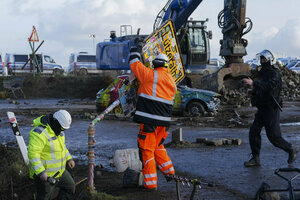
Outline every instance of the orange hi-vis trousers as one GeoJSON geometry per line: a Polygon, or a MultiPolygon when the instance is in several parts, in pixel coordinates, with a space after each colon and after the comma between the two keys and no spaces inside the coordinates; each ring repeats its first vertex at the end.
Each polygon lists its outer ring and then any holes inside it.
{"type": "Polygon", "coordinates": [[[168,134],[166,130],[166,127],[156,126],[145,124],[140,124],[140,129],[138,137],[139,156],[143,165],[142,171],[144,176],[144,187],[150,189],[157,187],[157,181],[156,162],[161,172],[162,171],[164,175],[175,174],[175,171],[171,160],[167,154],[167,152],[162,143],[163,143],[168,134]]]}

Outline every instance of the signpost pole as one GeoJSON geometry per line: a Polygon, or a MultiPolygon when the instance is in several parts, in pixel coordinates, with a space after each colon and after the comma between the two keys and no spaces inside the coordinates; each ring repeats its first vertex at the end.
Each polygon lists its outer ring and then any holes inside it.
{"type": "Polygon", "coordinates": [[[35,53],[36,52],[34,48],[34,42],[38,42],[39,41],[37,33],[35,26],[33,26],[33,29],[31,35],[29,39],[29,43],[32,51],[32,58],[30,58],[32,62],[31,62],[33,65],[32,69],[33,71],[33,77],[35,74],[35,69],[36,67],[37,73],[40,73],[41,72],[40,67],[40,65],[35,53]],[[32,41],[32,45],[31,43],[32,41]]]}

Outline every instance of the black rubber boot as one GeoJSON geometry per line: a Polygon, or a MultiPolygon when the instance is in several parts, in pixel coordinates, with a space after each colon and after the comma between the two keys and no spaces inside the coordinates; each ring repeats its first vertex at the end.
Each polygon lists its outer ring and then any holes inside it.
{"type": "Polygon", "coordinates": [[[289,153],[288,162],[287,160],[288,164],[292,164],[296,159],[297,153],[299,152],[299,148],[295,147],[293,147],[289,153]]]}
{"type": "Polygon", "coordinates": [[[259,156],[252,156],[252,158],[248,161],[244,162],[244,166],[247,167],[253,167],[260,166],[261,165],[259,156]]]}

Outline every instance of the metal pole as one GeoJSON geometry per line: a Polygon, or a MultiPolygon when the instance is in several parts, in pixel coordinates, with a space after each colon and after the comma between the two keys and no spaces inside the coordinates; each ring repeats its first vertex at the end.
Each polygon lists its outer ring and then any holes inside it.
{"type": "Polygon", "coordinates": [[[289,189],[289,194],[290,200],[294,200],[295,199],[294,194],[294,189],[292,185],[291,181],[288,181],[289,189]]]}
{"type": "Polygon", "coordinates": [[[176,182],[176,188],[177,196],[177,200],[181,200],[180,193],[180,183],[178,179],[176,182]]]}
{"type": "Polygon", "coordinates": [[[95,144],[96,140],[94,139],[95,131],[95,127],[96,123],[103,119],[105,115],[115,108],[117,106],[121,103],[120,102],[119,100],[114,101],[109,107],[94,119],[90,124],[88,130],[88,161],[89,165],[88,172],[88,184],[87,189],[91,192],[95,192],[94,179],[94,174],[95,156],[95,144]]]}
{"type": "Polygon", "coordinates": [[[94,49],[95,47],[94,43],[95,35],[96,34],[91,34],[90,33],[89,38],[92,38],[93,46],[92,48],[94,49]]]}
{"type": "MultiPolygon", "coordinates": [[[[34,52],[35,54],[37,51],[41,46],[44,42],[44,39],[34,52]]],[[[22,68],[23,70],[27,64],[30,60],[30,57],[25,63],[22,68]]],[[[30,43],[30,42],[29,41],[29,43],[30,43]]]]}
{"type": "Polygon", "coordinates": [[[95,48],[94,41],[95,36],[94,38],[93,36],[93,48],[95,48]]]}
{"type": "MultiPolygon", "coordinates": [[[[94,182],[94,174],[95,156],[95,144],[96,140],[94,139],[95,131],[95,126],[98,122],[104,118],[105,114],[109,113],[110,112],[116,107],[120,104],[120,100],[118,99],[115,101],[109,106],[100,114],[90,123],[88,130],[88,161],[89,165],[88,176],[88,187],[87,189],[91,192],[95,191],[94,182]]],[[[122,92],[120,95],[119,93],[119,99],[123,94],[122,92]]]]}
{"type": "MultiPolygon", "coordinates": [[[[33,53],[32,52],[33,58],[34,63],[35,61],[35,65],[37,69],[37,72],[41,72],[40,67],[39,69],[39,64],[37,58],[35,54],[34,47],[34,41],[33,43],[33,47],[29,41],[29,43],[31,48],[33,53]]],[[[34,77],[34,73],[35,67],[33,67],[33,75],[34,77]]]]}

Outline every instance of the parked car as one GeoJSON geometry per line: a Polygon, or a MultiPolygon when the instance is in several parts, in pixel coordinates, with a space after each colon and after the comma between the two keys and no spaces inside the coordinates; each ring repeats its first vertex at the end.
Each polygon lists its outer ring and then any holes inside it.
{"type": "Polygon", "coordinates": [[[223,60],[216,58],[212,58],[210,59],[209,60],[209,64],[211,65],[215,65],[221,67],[226,64],[225,63],[223,60]]]}
{"type": "Polygon", "coordinates": [[[219,70],[225,63],[223,60],[215,58],[211,58],[208,63],[208,64],[193,66],[194,65],[189,65],[185,66],[186,68],[186,73],[189,74],[198,74],[204,76],[206,76],[215,72],[219,70]]]}
{"type": "Polygon", "coordinates": [[[186,66],[186,73],[189,74],[200,74],[198,75],[206,76],[213,73],[217,71],[222,67],[215,65],[205,64],[207,65],[194,66],[192,65],[186,66]]]}
{"type": "Polygon", "coordinates": [[[289,63],[286,67],[295,72],[299,74],[300,72],[300,60],[295,60],[297,61],[293,61],[289,63]]]}
{"type": "MultiPolygon", "coordinates": [[[[23,69],[23,67],[29,58],[29,56],[32,56],[32,54],[24,54],[6,53],[5,58],[5,64],[8,69],[8,74],[13,75],[13,74],[28,73],[33,73],[33,68],[29,61],[23,69]]],[[[38,61],[41,65],[40,64],[40,69],[42,74],[63,74],[64,70],[63,66],[55,63],[54,59],[52,58],[48,55],[40,54],[36,54],[36,57],[38,61]]]]}
{"type": "Polygon", "coordinates": [[[101,70],[98,70],[96,66],[96,56],[91,54],[89,54],[86,52],[79,52],[78,54],[76,53],[72,53],[69,58],[69,73],[79,75],[84,75],[82,76],[89,74],[97,74],[101,73],[101,70]]]}
{"type": "MultiPolygon", "coordinates": [[[[178,85],[178,90],[175,95],[173,111],[173,115],[185,115],[192,116],[203,115],[206,113],[211,113],[217,111],[220,103],[220,94],[211,91],[205,90],[200,89],[190,88],[186,86],[178,85]]],[[[97,94],[95,100],[97,112],[99,113],[103,111],[112,103],[119,98],[119,94],[118,89],[122,83],[123,79],[129,76],[127,75],[121,75],[112,83],[106,88],[101,89],[97,94]]],[[[120,115],[123,111],[120,105],[113,110],[114,114],[120,115]]]]}
{"type": "Polygon", "coordinates": [[[173,114],[182,114],[190,116],[196,116],[200,115],[202,116],[206,113],[212,113],[217,111],[220,103],[220,97],[221,95],[215,92],[207,90],[192,88],[186,86],[180,85],[179,84],[177,88],[178,90],[175,95],[175,98],[173,110],[173,114]]]}

